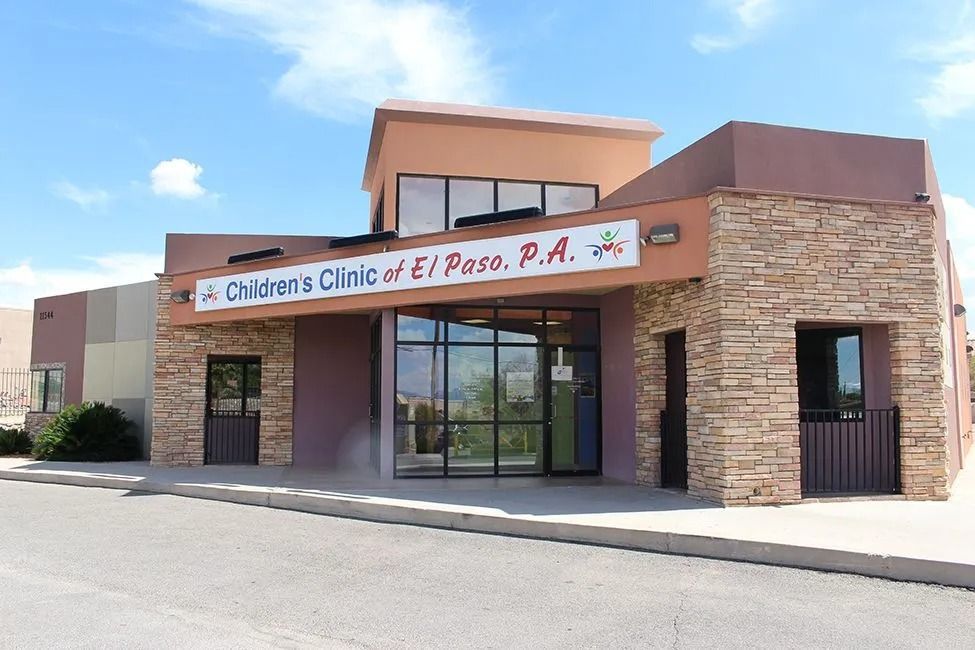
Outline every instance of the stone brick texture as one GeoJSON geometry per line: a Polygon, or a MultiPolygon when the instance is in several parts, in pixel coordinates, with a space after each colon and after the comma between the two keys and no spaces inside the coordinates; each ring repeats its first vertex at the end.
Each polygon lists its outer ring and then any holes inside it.
{"type": "Polygon", "coordinates": [[[167,466],[195,466],[204,464],[204,429],[207,365],[209,356],[255,356],[261,358],[261,406],[258,463],[262,465],[289,465],[292,461],[293,433],[292,421],[294,373],[294,318],[254,320],[206,325],[173,327],[169,321],[169,308],[172,279],[163,275],[158,283],[152,427],[151,464],[167,466]]]}
{"type": "Polygon", "coordinates": [[[57,414],[53,413],[33,412],[33,411],[25,414],[24,430],[34,439],[38,435],[57,414]]]}
{"type": "Polygon", "coordinates": [[[710,194],[709,275],[698,283],[685,281],[642,285],[635,288],[637,403],[637,479],[641,484],[660,485],[660,412],[665,406],[664,336],[668,332],[685,328],[687,343],[688,494],[728,505],[796,502],[801,499],[797,377],[795,355],[796,322],[888,323],[890,342],[892,403],[901,407],[901,491],[911,499],[942,499],[947,497],[948,465],[941,331],[944,312],[940,265],[937,261],[934,210],[926,205],[857,202],[722,190],[710,194]]]}

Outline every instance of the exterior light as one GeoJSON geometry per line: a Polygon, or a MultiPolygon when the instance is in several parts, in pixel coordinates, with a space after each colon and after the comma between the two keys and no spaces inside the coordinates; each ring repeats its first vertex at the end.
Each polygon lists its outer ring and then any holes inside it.
{"type": "Polygon", "coordinates": [[[928,203],[930,200],[930,194],[922,192],[915,192],[915,201],[921,203],[928,203]]]}
{"type": "Polygon", "coordinates": [[[173,302],[181,304],[187,303],[195,298],[195,296],[190,290],[186,289],[187,290],[175,291],[171,293],[170,298],[173,302]]]}
{"type": "Polygon", "coordinates": [[[964,315],[967,311],[964,305],[960,304],[954,304],[953,309],[954,315],[957,317],[964,315]]]}
{"type": "Polygon", "coordinates": [[[487,324],[491,322],[490,320],[481,318],[473,318],[469,319],[461,320],[461,323],[470,325],[474,325],[487,324]]]}
{"type": "Polygon", "coordinates": [[[650,241],[655,244],[662,244],[675,243],[679,241],[679,228],[678,224],[665,224],[661,225],[652,226],[650,230],[649,237],[650,241]]]}

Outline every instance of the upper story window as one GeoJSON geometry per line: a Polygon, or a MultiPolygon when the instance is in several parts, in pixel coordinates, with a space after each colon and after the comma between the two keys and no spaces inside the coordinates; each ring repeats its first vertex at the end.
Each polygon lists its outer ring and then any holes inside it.
{"type": "Polygon", "coordinates": [[[397,228],[401,237],[441,231],[451,228],[458,217],[528,207],[539,207],[546,215],[551,215],[590,209],[596,206],[598,198],[596,185],[433,176],[403,175],[398,176],[397,209],[397,228]]]}
{"type": "Polygon", "coordinates": [[[384,230],[384,188],[380,190],[379,197],[374,211],[371,223],[371,232],[376,233],[384,230]]]}

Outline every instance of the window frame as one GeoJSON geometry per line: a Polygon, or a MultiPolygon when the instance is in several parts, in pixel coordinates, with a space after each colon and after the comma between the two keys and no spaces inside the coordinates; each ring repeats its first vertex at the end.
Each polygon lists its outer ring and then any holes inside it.
{"type": "MultiPolygon", "coordinates": [[[[546,208],[546,187],[550,185],[589,188],[593,189],[595,202],[592,209],[598,208],[600,199],[599,184],[565,181],[524,179],[516,178],[497,178],[477,176],[449,175],[406,172],[397,172],[396,176],[395,227],[398,233],[400,229],[400,216],[401,178],[423,178],[444,180],[445,188],[443,210],[443,229],[435,232],[447,232],[453,230],[450,226],[450,190],[451,180],[492,182],[493,186],[493,211],[497,213],[499,202],[499,183],[514,183],[538,185],[540,190],[540,200],[543,216],[548,216],[546,208]]],[[[572,213],[564,212],[554,216],[572,213]]],[[[410,237],[419,235],[406,235],[410,237]]]]}
{"type": "Polygon", "coordinates": [[[384,193],[385,189],[383,185],[380,191],[378,200],[372,216],[371,231],[373,233],[382,232],[384,229],[384,193]]]}
{"type": "MultiPolygon", "coordinates": [[[[31,369],[31,387],[33,387],[33,377],[34,373],[39,373],[43,374],[43,378],[42,382],[43,388],[43,395],[41,403],[41,410],[37,411],[31,410],[31,412],[40,413],[59,413],[63,408],[64,385],[65,369],[62,367],[55,367],[51,368],[43,368],[31,369]],[[61,377],[59,402],[60,408],[56,411],[50,409],[50,372],[60,373],[61,377]]],[[[34,396],[31,393],[31,407],[34,407],[33,400],[34,396]]]]}
{"type": "MultiPolygon", "coordinates": [[[[863,327],[809,327],[796,330],[796,354],[797,360],[796,369],[798,406],[800,411],[827,411],[850,412],[850,416],[843,419],[853,419],[853,414],[867,411],[867,401],[866,380],[864,362],[864,342],[863,327]],[[828,337],[834,340],[851,336],[857,336],[859,363],[860,387],[861,394],[859,408],[841,408],[837,406],[829,406],[811,407],[802,405],[803,393],[799,385],[802,372],[799,367],[799,337],[803,334],[807,334],[815,333],[824,338],[828,337]]],[[[856,418],[862,417],[857,414],[856,418]]]]}
{"type": "MultiPolygon", "coordinates": [[[[601,310],[597,307],[559,307],[528,305],[491,305],[458,303],[423,305],[431,308],[441,324],[434,327],[436,331],[443,326],[443,339],[429,341],[399,338],[399,309],[395,310],[393,318],[393,388],[392,402],[394,439],[397,428],[419,425],[437,427],[442,431],[442,443],[445,447],[451,444],[451,426],[488,425],[493,430],[494,464],[493,473],[450,473],[450,454],[443,452],[442,472],[438,474],[400,474],[397,464],[397,455],[394,450],[394,478],[444,478],[520,476],[539,476],[534,472],[501,472],[499,437],[501,428],[515,426],[541,426],[542,437],[536,440],[536,445],[544,445],[545,430],[550,417],[544,405],[540,418],[513,419],[500,417],[500,357],[502,348],[516,348],[540,350],[542,354],[539,361],[542,374],[542,399],[544,404],[546,388],[550,385],[545,376],[546,349],[550,348],[548,326],[541,329],[542,336],[535,342],[509,342],[500,340],[500,312],[504,310],[539,311],[543,323],[549,319],[549,312],[596,313],[596,344],[559,344],[568,349],[592,349],[596,356],[597,368],[601,368],[602,348],[602,327],[601,310]],[[398,378],[399,356],[396,351],[402,345],[433,348],[438,347],[443,350],[442,372],[443,412],[430,420],[397,417],[396,398],[399,389],[398,378]],[[452,419],[450,413],[449,396],[451,388],[450,375],[450,351],[452,347],[472,347],[491,348],[493,352],[494,383],[493,398],[493,419],[452,419]],[[489,341],[451,341],[449,309],[464,308],[492,309],[491,329],[493,338],[489,341]]],[[[602,468],[602,402],[601,397],[597,405],[597,418],[600,424],[597,440],[599,458],[598,465],[602,468]]],[[[601,375],[598,369],[595,384],[597,394],[601,396],[601,375]]]]}
{"type": "Polygon", "coordinates": [[[205,397],[205,413],[207,417],[225,417],[233,413],[233,416],[260,418],[261,412],[264,379],[262,357],[251,355],[207,355],[207,367],[205,397]],[[215,410],[211,408],[212,388],[212,367],[218,364],[229,364],[241,366],[241,407],[235,412],[228,410],[215,410]],[[248,405],[252,398],[247,395],[248,384],[247,375],[248,366],[255,366],[259,366],[261,374],[260,379],[261,384],[258,396],[258,409],[249,409],[248,405]]]}

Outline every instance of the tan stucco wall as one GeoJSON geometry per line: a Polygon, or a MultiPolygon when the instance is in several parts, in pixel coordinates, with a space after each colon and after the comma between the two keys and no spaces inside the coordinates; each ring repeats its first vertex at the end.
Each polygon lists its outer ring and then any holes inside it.
{"type": "Polygon", "coordinates": [[[30,363],[31,342],[33,319],[33,311],[25,309],[0,308],[0,368],[27,368],[30,363]]]}
{"type": "Polygon", "coordinates": [[[385,228],[394,229],[396,222],[396,178],[398,173],[413,173],[559,182],[589,183],[599,185],[599,196],[605,196],[650,167],[650,143],[646,141],[463,126],[390,122],[386,127],[372,188],[371,208],[375,206],[379,191],[385,186],[385,228]]]}

